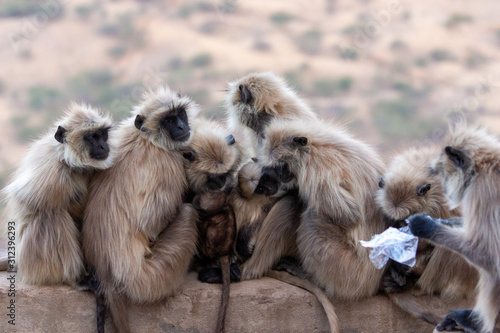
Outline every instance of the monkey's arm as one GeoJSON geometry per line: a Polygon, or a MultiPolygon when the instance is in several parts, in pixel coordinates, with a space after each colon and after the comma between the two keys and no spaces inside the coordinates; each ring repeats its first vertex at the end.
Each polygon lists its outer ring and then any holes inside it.
{"type": "Polygon", "coordinates": [[[427,239],[434,243],[448,248],[451,250],[456,252],[461,255],[470,262],[484,269],[488,270],[492,263],[488,256],[479,255],[475,248],[465,237],[464,231],[461,228],[451,227],[447,225],[457,223],[455,218],[451,219],[452,221],[446,220],[436,223],[437,219],[431,217],[425,214],[420,214],[418,215],[414,215],[408,218],[410,230],[416,236],[427,239]]]}
{"type": "Polygon", "coordinates": [[[295,246],[296,230],[298,226],[300,215],[300,205],[297,198],[293,196],[286,196],[275,204],[265,219],[258,233],[253,253],[251,257],[243,264],[242,279],[248,279],[259,278],[266,274],[281,257],[295,251],[295,246]]]}
{"type": "Polygon", "coordinates": [[[180,286],[188,270],[190,260],[195,253],[198,233],[196,225],[197,213],[191,204],[183,204],[177,216],[159,236],[158,240],[154,244],[149,255],[142,240],[136,237],[129,238],[127,246],[129,253],[115,256],[116,262],[111,264],[114,276],[121,280],[130,299],[136,302],[152,302],[169,295],[180,286]],[[125,277],[121,267],[126,267],[127,271],[125,277]]]}
{"type": "Polygon", "coordinates": [[[322,207],[318,207],[317,211],[322,211],[323,207],[327,207],[331,206],[334,207],[332,211],[328,213],[329,217],[328,220],[336,226],[339,226],[347,229],[348,228],[356,227],[360,221],[361,215],[361,210],[358,201],[353,194],[341,186],[338,186],[332,194],[334,199],[333,202],[327,202],[328,198],[323,198],[322,201],[324,201],[322,207]]]}
{"type": "Polygon", "coordinates": [[[235,247],[237,254],[245,260],[252,256],[257,238],[257,236],[263,221],[255,221],[252,223],[243,223],[241,227],[237,232],[235,247]]]}

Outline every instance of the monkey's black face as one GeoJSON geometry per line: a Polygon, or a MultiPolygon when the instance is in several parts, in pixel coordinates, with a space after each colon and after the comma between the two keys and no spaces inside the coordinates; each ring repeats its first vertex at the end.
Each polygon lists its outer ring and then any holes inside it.
{"type": "Polygon", "coordinates": [[[107,142],[108,138],[108,134],[109,128],[103,128],[96,131],[83,134],[83,139],[89,151],[89,154],[91,158],[99,161],[106,160],[109,155],[110,150],[109,146],[107,142]]]}
{"type": "Polygon", "coordinates": [[[183,142],[189,139],[190,135],[190,129],[187,115],[186,111],[184,107],[180,107],[174,110],[173,110],[167,114],[162,118],[160,122],[160,126],[165,129],[173,141],[183,142]]]}
{"type": "Polygon", "coordinates": [[[287,163],[283,163],[275,167],[274,168],[276,174],[279,180],[284,183],[287,183],[294,179],[294,175],[289,169],[289,167],[287,163]]]}
{"type": "Polygon", "coordinates": [[[267,168],[263,168],[261,177],[259,180],[259,182],[254,191],[255,194],[263,195],[267,196],[271,196],[277,193],[281,184],[281,183],[275,169],[265,167],[267,168]]]}
{"type": "Polygon", "coordinates": [[[206,185],[208,190],[211,191],[217,191],[223,188],[226,183],[227,178],[227,174],[215,174],[213,175],[209,175],[207,181],[206,185]]]}

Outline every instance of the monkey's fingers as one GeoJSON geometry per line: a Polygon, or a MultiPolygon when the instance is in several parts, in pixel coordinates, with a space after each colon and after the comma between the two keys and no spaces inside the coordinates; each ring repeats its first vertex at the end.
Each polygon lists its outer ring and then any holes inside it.
{"type": "Polygon", "coordinates": [[[241,279],[241,271],[240,267],[238,263],[232,263],[230,266],[230,281],[233,282],[239,282],[241,279]]]}
{"type": "Polygon", "coordinates": [[[447,314],[442,322],[437,325],[436,330],[439,331],[463,331],[463,330],[459,325],[456,320],[456,311],[452,311],[447,314]]]}
{"type": "Polygon", "coordinates": [[[414,215],[408,218],[409,227],[413,235],[424,238],[430,238],[435,232],[436,227],[436,223],[434,222],[433,218],[425,214],[417,214],[419,215],[414,215]]]}

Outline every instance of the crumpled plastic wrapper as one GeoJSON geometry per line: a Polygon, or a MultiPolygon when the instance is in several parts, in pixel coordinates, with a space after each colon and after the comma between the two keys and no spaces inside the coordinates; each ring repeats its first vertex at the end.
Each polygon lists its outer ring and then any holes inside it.
{"type": "Polygon", "coordinates": [[[418,237],[414,236],[409,229],[409,227],[405,227],[398,229],[390,227],[380,234],[374,235],[370,241],[360,241],[363,247],[372,248],[369,257],[378,270],[379,269],[383,268],[390,258],[391,259],[405,265],[412,267],[416,264],[416,254],[418,243],[418,237]]]}

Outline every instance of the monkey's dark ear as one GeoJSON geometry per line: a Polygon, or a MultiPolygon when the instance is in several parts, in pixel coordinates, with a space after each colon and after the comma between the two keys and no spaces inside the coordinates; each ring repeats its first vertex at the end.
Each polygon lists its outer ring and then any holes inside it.
{"type": "Polygon", "coordinates": [[[141,115],[137,115],[134,123],[135,127],[140,130],[143,131],[142,128],[143,125],[145,120],[145,117],[141,115]]]}
{"type": "Polygon", "coordinates": [[[292,139],[295,144],[302,146],[306,146],[308,142],[308,139],[305,137],[293,137],[292,139]]]}
{"type": "Polygon", "coordinates": [[[256,163],[258,163],[258,159],[254,157],[252,157],[251,160],[256,163]]]}
{"type": "Polygon", "coordinates": [[[196,152],[192,151],[185,151],[187,152],[183,152],[183,157],[190,162],[192,162],[196,159],[197,155],[196,157],[196,152]]]}
{"type": "Polygon", "coordinates": [[[448,147],[445,147],[445,152],[448,156],[451,161],[457,166],[461,168],[463,168],[465,164],[465,154],[461,151],[450,146],[446,146],[448,147]]]}
{"type": "Polygon", "coordinates": [[[228,145],[232,146],[231,145],[235,144],[235,142],[236,142],[234,137],[231,133],[230,135],[226,136],[226,140],[228,144],[228,145]]]}
{"type": "Polygon", "coordinates": [[[64,143],[66,140],[66,134],[67,130],[61,126],[58,126],[58,128],[54,136],[57,141],[61,143],[64,143]]]}
{"type": "Polygon", "coordinates": [[[385,181],[383,177],[380,177],[379,182],[378,184],[379,188],[384,188],[385,186],[385,181]]]}
{"type": "Polygon", "coordinates": [[[427,192],[431,189],[431,184],[424,184],[426,185],[421,185],[417,187],[417,195],[420,196],[425,196],[427,192]]]}
{"type": "Polygon", "coordinates": [[[177,92],[176,94],[177,98],[181,98],[181,96],[180,92],[177,92]]]}
{"type": "Polygon", "coordinates": [[[240,94],[240,98],[242,103],[246,104],[250,101],[251,97],[252,97],[250,92],[245,85],[239,85],[240,94]]]}

